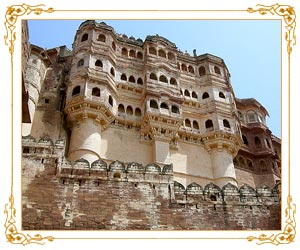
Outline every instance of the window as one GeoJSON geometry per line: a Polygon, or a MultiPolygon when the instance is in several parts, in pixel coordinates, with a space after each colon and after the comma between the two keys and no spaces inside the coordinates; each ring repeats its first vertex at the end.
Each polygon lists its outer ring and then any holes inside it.
{"type": "Polygon", "coordinates": [[[95,66],[99,67],[103,67],[103,64],[101,60],[96,60],[95,65],[95,66]]]}
{"type": "Polygon", "coordinates": [[[92,90],[92,96],[95,96],[100,97],[100,89],[96,87],[95,86],[92,90]]]}
{"type": "Polygon", "coordinates": [[[111,75],[114,76],[115,76],[115,71],[113,67],[111,67],[110,72],[111,75]]]}
{"type": "Polygon", "coordinates": [[[171,111],[172,113],[176,113],[179,114],[179,112],[180,114],[179,109],[176,105],[172,105],[171,111]]]}
{"type": "Polygon", "coordinates": [[[133,115],[133,110],[131,106],[127,106],[126,110],[126,114],[131,115],[133,115]]]}
{"type": "Polygon", "coordinates": [[[263,172],[267,172],[267,165],[265,161],[263,160],[261,160],[259,164],[260,166],[261,171],[263,172]]]}
{"type": "Polygon", "coordinates": [[[135,58],[136,56],[135,51],[134,50],[130,50],[129,55],[130,57],[135,58]]]}
{"type": "Polygon", "coordinates": [[[256,122],[256,115],[254,111],[250,111],[247,113],[248,121],[249,122],[256,122]]]}
{"type": "Polygon", "coordinates": [[[199,69],[199,75],[202,76],[206,75],[206,70],[204,66],[201,66],[199,69]]]}
{"type": "Polygon", "coordinates": [[[253,169],[253,164],[251,160],[249,159],[247,159],[247,164],[248,168],[253,169]]]}
{"type": "Polygon", "coordinates": [[[160,49],[158,53],[159,56],[165,58],[166,58],[166,54],[164,50],[160,49]]]}
{"type": "Polygon", "coordinates": [[[255,142],[256,147],[261,147],[261,145],[262,147],[261,140],[256,136],[254,140],[255,142]]]}
{"type": "Polygon", "coordinates": [[[158,109],[158,105],[156,101],[154,100],[150,100],[150,107],[153,108],[158,109]]]}
{"type": "Polygon", "coordinates": [[[23,149],[23,153],[29,153],[30,152],[28,147],[24,147],[23,149]]]}
{"type": "Polygon", "coordinates": [[[157,80],[157,77],[155,73],[151,73],[150,75],[150,79],[155,80],[157,80]]]}
{"type": "Polygon", "coordinates": [[[82,37],[81,40],[81,42],[83,42],[87,40],[88,40],[88,34],[85,33],[82,37]]]}
{"type": "Polygon", "coordinates": [[[73,88],[72,92],[72,96],[78,95],[80,92],[80,86],[77,86],[73,88]]]}
{"type": "Polygon", "coordinates": [[[167,83],[168,81],[166,77],[167,76],[162,75],[159,77],[159,81],[167,83]]]}
{"type": "Polygon", "coordinates": [[[216,66],[214,66],[214,72],[217,74],[221,75],[220,68],[216,66]]]}
{"type": "Polygon", "coordinates": [[[135,83],[135,80],[134,76],[130,76],[129,78],[129,82],[134,83],[135,83]]]}
{"type": "Polygon", "coordinates": [[[141,60],[143,60],[143,56],[142,52],[138,52],[137,54],[137,58],[141,60]]]}
{"type": "Polygon", "coordinates": [[[248,145],[248,141],[246,136],[242,135],[243,143],[246,145],[248,145]]]}
{"type": "Polygon", "coordinates": [[[241,121],[244,121],[243,115],[239,110],[238,112],[238,116],[241,121]]]}
{"type": "Polygon", "coordinates": [[[184,64],[181,65],[181,70],[183,71],[187,71],[187,66],[184,64]]]}
{"type": "Polygon", "coordinates": [[[206,99],[209,98],[209,94],[206,92],[204,92],[202,96],[202,99],[206,99]]]}
{"type": "Polygon", "coordinates": [[[270,143],[268,139],[265,139],[266,143],[269,149],[270,147],[271,149],[271,147],[270,143]]]}
{"type": "Polygon", "coordinates": [[[124,105],[123,104],[119,104],[118,109],[118,113],[125,113],[124,105]]]}
{"type": "Polygon", "coordinates": [[[170,84],[173,85],[177,85],[177,82],[175,78],[171,78],[170,80],[170,84]]]}
{"type": "Polygon", "coordinates": [[[98,41],[106,43],[104,42],[106,42],[106,38],[104,34],[100,34],[97,39],[98,41]]]}
{"type": "Polygon", "coordinates": [[[189,65],[188,70],[190,73],[194,73],[194,69],[191,65],[190,67],[189,65]]]}
{"type": "Polygon", "coordinates": [[[191,127],[191,123],[189,119],[185,119],[185,127],[189,127],[190,128],[191,127]]]}
{"type": "Polygon", "coordinates": [[[225,96],[223,92],[219,92],[219,97],[225,99],[225,96]]]}
{"type": "Polygon", "coordinates": [[[185,90],[184,92],[184,96],[190,97],[190,94],[188,90],[185,90]]]}
{"type": "Polygon", "coordinates": [[[113,100],[112,96],[109,96],[109,100],[108,101],[111,106],[113,106],[113,100]]]}
{"type": "Polygon", "coordinates": [[[77,64],[77,67],[82,67],[84,64],[84,60],[82,59],[80,59],[77,64]]]}
{"type": "Polygon", "coordinates": [[[141,109],[140,108],[136,108],[135,111],[135,116],[136,116],[140,117],[141,115],[141,109]]]}
{"type": "Polygon", "coordinates": [[[199,125],[197,121],[193,121],[193,128],[199,130],[199,125]]]}
{"type": "Polygon", "coordinates": [[[137,84],[142,85],[143,85],[143,81],[142,78],[139,77],[137,80],[137,84]]]}
{"type": "Polygon", "coordinates": [[[167,104],[163,102],[162,104],[161,102],[160,108],[165,109],[169,109],[168,105],[167,104]]]}
{"type": "Polygon", "coordinates": [[[197,100],[198,97],[196,93],[196,92],[193,91],[192,94],[192,98],[196,98],[197,100]]]}
{"type": "Polygon", "coordinates": [[[47,103],[49,103],[49,99],[47,97],[45,100],[45,103],[49,104],[47,103]]]}
{"type": "Polygon", "coordinates": [[[205,122],[205,126],[208,132],[209,131],[213,130],[213,124],[212,120],[208,119],[210,120],[208,120],[205,122]]]}
{"type": "Polygon", "coordinates": [[[245,159],[242,157],[240,157],[239,160],[239,166],[244,167],[245,167],[245,159]]]}
{"type": "Polygon", "coordinates": [[[229,128],[230,130],[230,124],[228,120],[224,119],[223,121],[223,125],[225,128],[229,128]]]}
{"type": "Polygon", "coordinates": [[[168,59],[171,61],[175,61],[175,57],[173,53],[169,52],[168,55],[168,59]]]}
{"type": "Polygon", "coordinates": [[[126,57],[128,56],[128,52],[126,48],[122,48],[122,55],[126,57]]]}
{"type": "Polygon", "coordinates": [[[127,81],[126,73],[125,75],[124,72],[121,76],[121,80],[126,81],[127,81]]]}
{"type": "Polygon", "coordinates": [[[116,47],[115,42],[112,42],[112,47],[114,51],[116,51],[116,47]]]}
{"type": "Polygon", "coordinates": [[[156,55],[157,55],[156,49],[152,47],[150,47],[149,50],[149,54],[156,55]]]}

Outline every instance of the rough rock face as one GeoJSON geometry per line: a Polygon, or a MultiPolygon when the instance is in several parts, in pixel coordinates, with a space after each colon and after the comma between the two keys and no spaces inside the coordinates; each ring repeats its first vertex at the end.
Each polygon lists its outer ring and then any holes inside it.
{"type": "Polygon", "coordinates": [[[280,229],[280,213],[279,184],[272,189],[265,186],[256,190],[246,185],[238,188],[230,183],[221,188],[212,183],[202,187],[194,182],[186,187],[173,180],[172,164],[161,167],[155,164],[149,164],[145,166],[135,163],[125,164],[118,161],[113,162],[109,164],[101,160],[96,161],[90,165],[86,160],[80,159],[72,165],[68,162],[56,163],[52,160],[39,161],[31,159],[24,159],[23,164],[23,190],[23,203],[22,224],[24,230],[39,229],[59,230],[57,229],[72,230],[255,230],[269,230],[280,229]]]}

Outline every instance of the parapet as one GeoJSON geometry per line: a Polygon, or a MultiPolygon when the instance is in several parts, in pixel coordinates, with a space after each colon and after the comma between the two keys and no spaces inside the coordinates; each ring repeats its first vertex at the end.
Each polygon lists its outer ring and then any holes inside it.
{"type": "Polygon", "coordinates": [[[101,159],[95,161],[91,164],[85,159],[76,160],[73,164],[66,159],[64,161],[58,164],[58,171],[57,173],[59,178],[86,179],[108,180],[121,181],[142,182],[165,183],[173,183],[173,168],[172,164],[166,165],[162,167],[154,163],[147,164],[146,166],[135,162],[131,162],[126,164],[122,162],[118,161],[114,161],[109,163],[101,159]]]}

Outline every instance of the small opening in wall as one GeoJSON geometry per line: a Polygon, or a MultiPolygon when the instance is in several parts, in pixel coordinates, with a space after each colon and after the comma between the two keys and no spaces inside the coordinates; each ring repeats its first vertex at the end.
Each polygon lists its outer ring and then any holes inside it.
{"type": "Polygon", "coordinates": [[[82,180],[79,180],[78,183],[79,186],[83,185],[82,184],[82,180]]]}
{"type": "Polygon", "coordinates": [[[214,204],[213,208],[214,206],[214,210],[216,210],[216,204],[214,204]]]}
{"type": "Polygon", "coordinates": [[[23,153],[29,153],[29,148],[28,147],[24,147],[23,149],[23,153]]]}
{"type": "Polygon", "coordinates": [[[47,103],[49,103],[49,99],[47,97],[45,100],[45,103],[49,104],[47,103]]]}
{"type": "Polygon", "coordinates": [[[210,200],[212,201],[216,201],[217,199],[218,198],[214,195],[210,195],[210,200]]]}
{"type": "Polygon", "coordinates": [[[153,183],[152,189],[155,189],[155,185],[153,183]]]}
{"type": "Polygon", "coordinates": [[[134,186],[137,187],[137,183],[135,183],[134,186]]]}
{"type": "Polygon", "coordinates": [[[114,173],[113,178],[116,179],[120,179],[121,177],[120,173],[114,173]]]}
{"type": "Polygon", "coordinates": [[[62,184],[65,184],[65,179],[63,179],[62,182],[62,184]]]}
{"type": "Polygon", "coordinates": [[[44,163],[44,158],[42,158],[41,161],[41,163],[44,163]]]}

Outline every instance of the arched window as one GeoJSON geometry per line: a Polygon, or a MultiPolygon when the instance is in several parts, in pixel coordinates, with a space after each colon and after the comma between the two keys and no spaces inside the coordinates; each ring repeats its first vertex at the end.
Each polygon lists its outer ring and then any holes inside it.
{"type": "Polygon", "coordinates": [[[175,78],[171,78],[170,80],[170,84],[173,85],[175,85],[176,87],[177,83],[177,82],[175,78]]]}
{"type": "Polygon", "coordinates": [[[111,75],[114,76],[115,76],[115,71],[113,67],[111,67],[110,72],[111,75]]]}
{"type": "Polygon", "coordinates": [[[223,92],[219,92],[219,97],[225,99],[225,96],[223,92]]]}
{"type": "Polygon", "coordinates": [[[168,60],[173,61],[175,61],[175,57],[173,53],[169,52],[168,53],[168,60]]]}
{"type": "Polygon", "coordinates": [[[208,132],[209,131],[213,130],[213,124],[212,120],[208,119],[210,120],[208,120],[205,122],[205,126],[208,132]]]}
{"type": "Polygon", "coordinates": [[[133,115],[133,110],[131,106],[127,106],[126,110],[126,114],[131,115],[133,115]]]}
{"type": "Polygon", "coordinates": [[[244,121],[244,119],[243,115],[239,110],[238,112],[238,116],[241,121],[244,121]]]}
{"type": "Polygon", "coordinates": [[[143,60],[143,56],[142,52],[138,51],[140,52],[137,52],[137,58],[141,60],[143,60]]]}
{"type": "Polygon", "coordinates": [[[204,66],[200,66],[199,69],[199,75],[202,76],[206,75],[206,70],[204,66]]]}
{"type": "Polygon", "coordinates": [[[172,113],[176,113],[179,114],[179,112],[180,114],[179,109],[176,105],[172,105],[171,111],[172,113]]]}
{"type": "Polygon", "coordinates": [[[137,84],[142,85],[143,85],[143,81],[141,77],[140,76],[137,80],[137,84]]]}
{"type": "Polygon", "coordinates": [[[80,59],[77,64],[77,67],[82,67],[84,64],[84,60],[82,59],[80,59]]]}
{"type": "Polygon", "coordinates": [[[265,139],[266,143],[269,149],[270,147],[271,149],[271,147],[270,143],[268,139],[265,139]]]}
{"type": "Polygon", "coordinates": [[[123,73],[121,76],[121,80],[126,81],[127,81],[127,77],[126,74],[123,73]]]}
{"type": "Polygon", "coordinates": [[[161,102],[160,108],[165,109],[169,109],[168,105],[167,104],[163,102],[162,104],[161,102]]]}
{"type": "Polygon", "coordinates": [[[230,124],[228,120],[224,119],[223,121],[223,125],[225,128],[229,128],[230,130],[230,124]]]}
{"type": "Polygon", "coordinates": [[[153,108],[158,109],[158,105],[156,101],[154,100],[150,100],[150,107],[153,108]]]}
{"type": "Polygon", "coordinates": [[[136,116],[140,117],[141,115],[141,109],[140,108],[136,108],[135,111],[135,116],[136,116]]]}
{"type": "Polygon", "coordinates": [[[185,90],[184,92],[184,96],[190,97],[190,94],[188,90],[185,90]]]}
{"type": "Polygon", "coordinates": [[[106,43],[104,42],[106,42],[106,38],[104,34],[100,34],[97,39],[98,41],[106,43]]]}
{"type": "Polygon", "coordinates": [[[188,68],[188,70],[190,73],[194,73],[194,68],[190,65],[188,68]]]}
{"type": "Polygon", "coordinates": [[[118,113],[125,113],[124,105],[123,104],[119,104],[118,109],[118,113]]]}
{"type": "Polygon", "coordinates": [[[243,143],[246,145],[248,145],[248,141],[246,136],[244,135],[242,135],[243,143]]]}
{"type": "Polygon", "coordinates": [[[157,55],[156,49],[154,47],[150,47],[149,50],[149,54],[156,55],[157,55]]]}
{"type": "Polygon", "coordinates": [[[166,58],[166,54],[164,50],[163,49],[159,49],[158,55],[161,57],[166,58]]]}
{"type": "Polygon", "coordinates": [[[254,139],[256,147],[260,148],[262,146],[261,141],[259,138],[259,137],[256,136],[254,139]]]}
{"type": "Polygon", "coordinates": [[[199,125],[197,121],[193,121],[193,128],[199,130],[199,125]]]}
{"type": "Polygon", "coordinates": [[[189,127],[190,128],[191,127],[191,123],[189,119],[185,119],[185,127],[189,127]]]}
{"type": "Polygon", "coordinates": [[[128,57],[128,52],[126,48],[122,48],[122,55],[126,57],[128,57]]]}
{"type": "Polygon", "coordinates": [[[114,40],[112,43],[112,48],[115,52],[116,50],[116,46],[114,40]]]}
{"type": "Polygon", "coordinates": [[[95,65],[95,66],[99,67],[103,67],[103,64],[101,60],[96,60],[95,65]]]}
{"type": "Polygon", "coordinates": [[[246,160],[242,157],[240,157],[239,160],[239,166],[244,167],[246,166],[245,161],[246,160]]]}
{"type": "Polygon", "coordinates": [[[135,58],[136,56],[136,54],[134,50],[130,50],[129,55],[130,57],[135,58]]]}
{"type": "Polygon", "coordinates": [[[129,82],[134,83],[135,83],[135,80],[134,76],[130,76],[129,78],[129,82]]]}
{"type": "Polygon", "coordinates": [[[83,42],[87,40],[88,40],[88,34],[86,33],[82,36],[81,41],[82,42],[83,42]]]}
{"type": "Polygon", "coordinates": [[[81,87],[79,86],[77,86],[73,88],[72,92],[72,96],[74,96],[80,94],[80,91],[81,87]]]}
{"type": "Polygon", "coordinates": [[[239,163],[236,157],[233,159],[233,163],[235,166],[239,166],[239,163]]]}
{"type": "Polygon", "coordinates": [[[214,71],[215,73],[220,75],[221,73],[220,68],[216,66],[214,66],[214,71]]]}
{"type": "Polygon", "coordinates": [[[150,75],[150,79],[153,80],[157,80],[157,77],[155,73],[151,73],[150,75]]]}
{"type": "Polygon", "coordinates": [[[263,160],[262,159],[259,163],[261,171],[263,172],[267,172],[267,165],[265,161],[263,160]]]}
{"type": "Polygon", "coordinates": [[[95,86],[92,90],[92,96],[95,96],[100,97],[100,89],[96,87],[95,86]]]}
{"type": "Polygon", "coordinates": [[[251,160],[249,159],[247,159],[247,164],[248,168],[253,169],[253,164],[251,160]]]}
{"type": "Polygon", "coordinates": [[[166,77],[167,76],[162,75],[159,77],[159,81],[167,83],[168,81],[166,77]]]}
{"type": "Polygon", "coordinates": [[[109,96],[109,101],[108,99],[109,104],[113,107],[113,100],[112,96],[109,96]]]}
{"type": "Polygon", "coordinates": [[[206,99],[209,98],[209,94],[206,92],[204,92],[202,96],[202,99],[206,99]]]}
{"type": "Polygon", "coordinates": [[[196,92],[193,91],[192,94],[192,98],[196,98],[197,100],[198,97],[196,93],[196,92]]]}
{"type": "Polygon", "coordinates": [[[187,66],[184,64],[181,65],[181,70],[183,71],[187,71],[187,66]]]}

